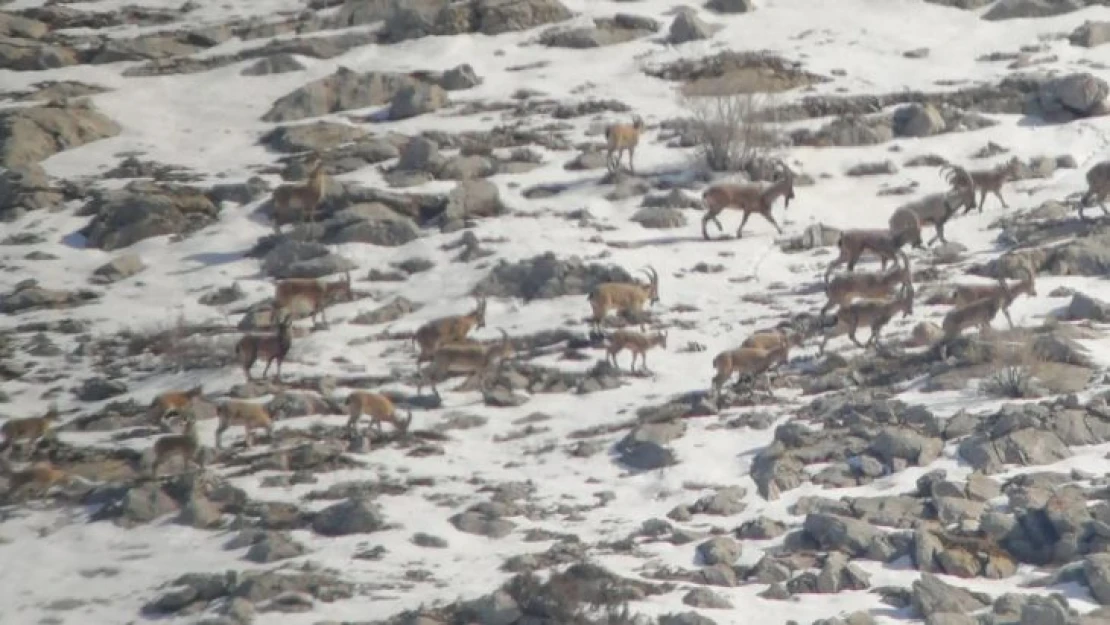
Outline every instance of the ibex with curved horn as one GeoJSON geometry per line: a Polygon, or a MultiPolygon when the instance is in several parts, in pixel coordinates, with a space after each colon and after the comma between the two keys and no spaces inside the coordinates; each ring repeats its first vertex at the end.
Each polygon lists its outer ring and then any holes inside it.
{"type": "Polygon", "coordinates": [[[772,215],[773,204],[780,197],[784,197],[784,208],[788,208],[790,202],[794,197],[794,172],[780,159],[776,159],[772,162],[781,176],[766,187],[756,184],[719,183],[711,186],[703,192],[702,197],[706,212],[702,220],[702,235],[708,241],[707,225],[711,220],[721,232],[724,229],[717,216],[727,208],[738,208],[744,214],[736,235],[739,239],[742,235],[742,231],[752,213],[757,213],[771,223],[781,236],[782,230],[772,215]]]}
{"type": "Polygon", "coordinates": [[[645,303],[654,304],[659,301],[659,276],[653,267],[649,266],[643,270],[649,279],[647,284],[638,283],[610,282],[599,284],[589,292],[587,297],[593,312],[591,323],[600,332],[603,320],[610,310],[617,310],[622,314],[633,319],[639,319],[645,303]]]}

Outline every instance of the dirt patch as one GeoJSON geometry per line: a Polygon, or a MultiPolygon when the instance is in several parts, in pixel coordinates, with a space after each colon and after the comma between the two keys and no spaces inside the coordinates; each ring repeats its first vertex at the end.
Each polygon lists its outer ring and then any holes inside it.
{"type": "Polygon", "coordinates": [[[766,52],[742,52],[726,51],[713,56],[696,59],[685,59],[661,66],[644,70],[648,75],[657,78],[684,83],[682,91],[685,96],[727,95],[741,93],[775,93],[819,83],[827,82],[832,79],[802,70],[800,64],[766,52]]]}

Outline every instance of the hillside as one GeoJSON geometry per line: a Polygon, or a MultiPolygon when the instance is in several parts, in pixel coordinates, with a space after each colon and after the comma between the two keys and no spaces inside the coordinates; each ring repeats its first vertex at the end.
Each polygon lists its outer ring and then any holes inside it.
{"type": "MultiPolygon", "coordinates": [[[[1110,214],[1088,190],[1110,189],[1110,86],[1110,9],[1093,0],[615,0],[284,0],[163,2],[0,0],[0,439],[0,623],[519,625],[780,625],[1091,625],[1110,623],[1110,313],[1110,214]],[[872,242],[853,273],[874,273],[896,209],[946,205],[942,242],[926,222],[919,248],[903,239],[912,291],[893,273],[880,312],[881,342],[860,348],[842,330],[854,319],[848,304],[824,317],[826,267],[854,242],[872,242]],[[485,319],[470,331],[472,360],[416,362],[422,325],[482,306],[485,319]],[[337,285],[320,320],[302,300],[292,302],[287,358],[261,377],[281,319],[274,283],[313,278],[337,285]],[[748,350],[716,393],[714,362],[755,333],[780,329],[795,344],[765,373],[748,350]],[[989,298],[958,336],[941,341],[957,285],[998,285],[1015,289],[1011,302],[989,298]],[[364,417],[349,431],[347,400],[357,390],[389,396],[406,428],[364,417]],[[627,349],[608,362],[605,337],[623,331],[665,336],[633,373],[627,349]],[[773,221],[729,207],[706,220],[708,204],[766,190],[773,221]],[[191,420],[200,443],[195,466],[171,456],[151,475],[155,445],[181,445],[191,420]],[[247,446],[243,425],[219,426],[245,400],[273,416],[247,446]],[[316,163],[326,182],[311,224],[298,210],[316,163]],[[157,396],[201,387],[185,409],[158,422],[157,396]],[[237,354],[244,336],[262,351],[247,380],[237,354]],[[609,168],[606,141],[634,140],[634,153],[609,168]],[[437,369],[480,367],[485,371],[424,383],[437,369]],[[599,335],[590,325],[596,302],[610,305],[599,335]],[[57,417],[44,437],[32,419],[54,410],[57,417]],[[658,289],[602,286],[645,282],[654,271],[658,289]]],[[[862,316],[857,339],[867,342],[873,317],[862,316]]]]}

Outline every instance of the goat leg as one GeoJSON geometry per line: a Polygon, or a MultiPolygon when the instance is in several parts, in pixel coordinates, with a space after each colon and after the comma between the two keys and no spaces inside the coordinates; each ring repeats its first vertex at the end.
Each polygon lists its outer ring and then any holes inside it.
{"type": "Polygon", "coordinates": [[[780,236],[783,232],[782,229],[770,213],[769,211],[765,213],[762,213],[763,217],[771,223],[776,229],[780,236]]]}
{"type": "Polygon", "coordinates": [[[735,236],[739,239],[742,235],[742,231],[751,214],[750,212],[745,211],[740,225],[735,236]]]}

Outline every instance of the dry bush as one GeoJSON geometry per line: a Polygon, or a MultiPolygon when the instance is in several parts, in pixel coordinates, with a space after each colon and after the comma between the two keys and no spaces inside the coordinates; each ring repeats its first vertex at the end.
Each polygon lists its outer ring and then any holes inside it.
{"type": "Polygon", "coordinates": [[[711,171],[746,171],[755,179],[764,179],[771,174],[770,159],[772,150],[783,143],[774,112],[772,96],[752,90],[741,84],[715,83],[711,89],[685,90],[681,96],[681,105],[688,112],[691,135],[699,161],[711,171]]]}
{"type": "Polygon", "coordinates": [[[130,330],[123,333],[127,354],[133,356],[148,354],[159,358],[165,368],[177,371],[223,367],[234,363],[234,346],[237,336],[235,329],[225,325],[208,323],[200,324],[191,323],[180,314],[174,321],[139,330],[130,330]]]}
{"type": "Polygon", "coordinates": [[[983,381],[981,387],[984,392],[991,396],[1015,399],[1035,398],[1044,394],[1035,380],[1044,367],[1044,360],[1033,347],[1032,341],[1011,341],[995,340],[990,345],[992,371],[983,381]]]}

